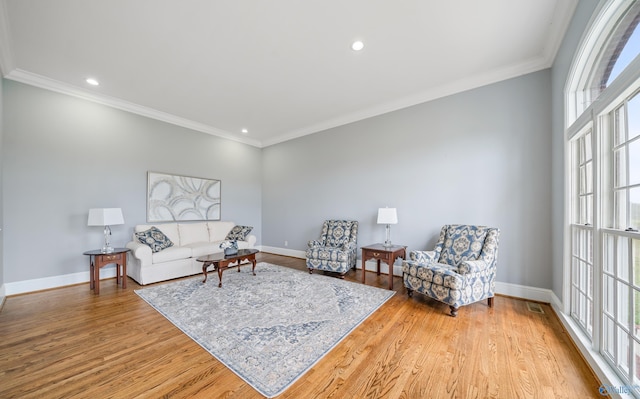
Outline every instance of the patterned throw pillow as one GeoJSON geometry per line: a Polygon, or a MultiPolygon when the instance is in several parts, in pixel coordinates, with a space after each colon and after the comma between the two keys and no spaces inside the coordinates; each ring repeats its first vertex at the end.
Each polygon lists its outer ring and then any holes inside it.
{"type": "Polygon", "coordinates": [[[149,229],[141,232],[135,233],[136,238],[142,243],[148,245],[151,249],[153,253],[155,253],[174,245],[172,241],[163,233],[157,228],[154,226],[149,229]]]}
{"type": "Polygon", "coordinates": [[[225,240],[235,240],[246,241],[246,238],[252,230],[253,226],[241,226],[235,225],[230,231],[227,235],[225,240]]]}

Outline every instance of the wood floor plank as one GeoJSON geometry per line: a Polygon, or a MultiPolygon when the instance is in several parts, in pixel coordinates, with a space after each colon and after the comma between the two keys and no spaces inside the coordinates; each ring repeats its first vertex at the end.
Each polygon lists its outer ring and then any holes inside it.
{"type": "MultiPolygon", "coordinates": [[[[542,304],[543,314],[530,312],[523,300],[497,296],[494,308],[488,308],[486,301],[461,308],[457,318],[448,317],[448,307],[418,294],[408,297],[399,277],[394,277],[395,295],[279,397],[284,398],[531,398],[566,397],[598,398],[599,383],[573,345],[549,305],[542,304]]],[[[126,290],[117,286],[113,279],[102,281],[100,296],[94,295],[86,284],[9,297],[0,313],[0,398],[224,398],[235,399],[258,398],[262,396],[132,292],[141,287],[129,278],[126,290]]],[[[304,260],[261,253],[258,260],[305,271],[304,260]]],[[[387,289],[389,276],[367,272],[366,284],[387,289]]],[[[361,272],[349,271],[346,280],[361,283],[361,272]]]]}

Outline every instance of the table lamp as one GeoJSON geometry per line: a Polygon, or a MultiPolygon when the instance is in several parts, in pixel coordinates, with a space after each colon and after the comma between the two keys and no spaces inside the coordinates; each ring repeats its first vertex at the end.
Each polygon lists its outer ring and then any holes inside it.
{"type": "Polygon", "coordinates": [[[114,251],[114,249],[110,244],[111,229],[110,228],[111,225],[119,225],[124,224],[123,214],[122,213],[121,208],[93,208],[89,210],[88,222],[88,226],[104,226],[104,245],[101,250],[102,253],[110,253],[114,251]]]}
{"type": "Polygon", "coordinates": [[[390,224],[398,224],[397,213],[396,208],[390,208],[387,207],[383,208],[379,208],[377,220],[377,224],[386,224],[386,240],[384,244],[385,247],[391,247],[392,245],[390,238],[390,224]]]}

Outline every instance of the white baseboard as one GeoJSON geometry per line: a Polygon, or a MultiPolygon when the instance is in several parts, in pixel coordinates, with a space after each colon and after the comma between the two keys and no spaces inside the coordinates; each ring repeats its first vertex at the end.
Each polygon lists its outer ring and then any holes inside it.
{"type": "Polygon", "coordinates": [[[260,246],[256,248],[263,252],[270,253],[274,254],[298,258],[305,259],[305,251],[295,250],[284,248],[265,246],[260,246]]]}
{"type": "Polygon", "coordinates": [[[509,283],[499,282],[497,280],[496,284],[495,293],[508,296],[546,303],[552,303],[554,295],[552,290],[509,283]]]}
{"type": "MultiPolygon", "coordinates": [[[[81,272],[57,276],[53,276],[44,278],[8,283],[4,284],[5,293],[7,296],[26,293],[48,289],[56,288],[64,286],[89,282],[89,271],[81,272]]],[[[116,271],[115,266],[108,266],[100,269],[100,280],[116,277],[116,271]]]]}

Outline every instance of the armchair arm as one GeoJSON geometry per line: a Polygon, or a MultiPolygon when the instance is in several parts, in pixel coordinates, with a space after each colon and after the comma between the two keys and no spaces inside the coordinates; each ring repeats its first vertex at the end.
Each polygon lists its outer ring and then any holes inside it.
{"type": "Polygon", "coordinates": [[[410,256],[410,260],[418,262],[435,262],[437,261],[436,256],[436,251],[410,251],[409,258],[410,256]]]}
{"type": "Polygon", "coordinates": [[[477,260],[473,261],[463,261],[458,267],[458,273],[463,275],[467,274],[476,273],[484,270],[488,268],[489,264],[485,261],[481,260],[477,260]]]}
{"type": "Polygon", "coordinates": [[[308,248],[314,248],[323,246],[322,242],[318,240],[311,240],[309,241],[308,242],[308,248]]]}
{"type": "Polygon", "coordinates": [[[351,251],[355,250],[357,245],[353,242],[346,242],[348,243],[344,243],[341,248],[344,251],[351,251]]]}

